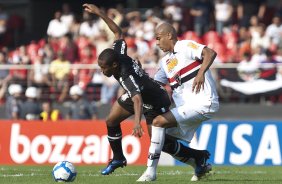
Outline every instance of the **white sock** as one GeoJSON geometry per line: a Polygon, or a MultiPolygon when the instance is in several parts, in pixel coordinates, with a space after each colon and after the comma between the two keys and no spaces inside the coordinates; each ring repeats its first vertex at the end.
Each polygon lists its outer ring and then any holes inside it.
{"type": "Polygon", "coordinates": [[[152,126],[152,133],[151,142],[149,150],[149,154],[147,162],[147,168],[146,173],[152,175],[156,174],[156,170],[160,155],[164,144],[165,136],[165,128],[152,126]]]}

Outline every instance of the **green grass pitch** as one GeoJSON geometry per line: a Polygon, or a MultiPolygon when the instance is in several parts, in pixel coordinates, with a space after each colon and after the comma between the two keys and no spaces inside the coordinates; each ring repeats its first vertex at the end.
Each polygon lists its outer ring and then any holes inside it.
{"type": "MultiPolygon", "coordinates": [[[[276,167],[271,166],[267,167],[263,166],[224,166],[214,166],[211,174],[206,178],[205,178],[197,183],[206,183],[213,184],[217,183],[222,184],[238,184],[247,183],[259,184],[261,183],[266,184],[282,183],[282,167],[274,166],[276,167]]],[[[117,169],[112,175],[106,176],[100,176],[100,170],[105,166],[76,166],[78,172],[76,180],[72,183],[89,184],[108,184],[130,184],[135,182],[143,172],[145,170],[145,166],[129,166],[117,169]]],[[[12,183],[27,184],[42,184],[55,183],[51,175],[52,167],[50,166],[0,166],[0,184],[8,184],[12,183]]],[[[166,183],[171,184],[192,183],[190,179],[193,173],[191,167],[179,166],[162,166],[158,168],[157,181],[153,183],[166,183]]]]}

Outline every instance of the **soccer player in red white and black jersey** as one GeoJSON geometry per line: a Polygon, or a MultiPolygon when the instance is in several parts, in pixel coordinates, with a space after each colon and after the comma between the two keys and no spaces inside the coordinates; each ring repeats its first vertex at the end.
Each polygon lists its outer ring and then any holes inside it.
{"type": "Polygon", "coordinates": [[[113,152],[113,158],[105,169],[102,170],[102,175],[107,175],[113,172],[116,168],[126,166],[126,159],[123,154],[121,141],[122,137],[122,133],[120,125],[121,122],[134,114],[134,126],[132,134],[140,138],[143,134],[143,130],[140,123],[142,114],[145,116],[149,134],[151,132],[150,128],[153,120],[157,115],[162,114],[168,111],[171,104],[170,99],[166,91],[159,83],[155,81],[146,74],[137,61],[135,61],[127,55],[127,45],[123,38],[121,29],[96,6],[92,4],[84,4],[83,6],[85,11],[95,14],[103,19],[115,35],[115,41],[113,45],[113,49],[104,49],[98,57],[98,63],[104,75],[108,77],[114,76],[126,92],[113,104],[111,111],[106,120],[108,135],[108,139],[113,152]]]}
{"type": "Polygon", "coordinates": [[[155,118],[152,125],[152,134],[147,165],[147,169],[141,177],[136,181],[151,181],[156,180],[156,169],[159,155],[161,150],[166,152],[194,167],[195,173],[191,180],[196,181],[211,170],[211,165],[206,162],[210,155],[207,150],[196,150],[184,146],[175,139],[180,139],[188,142],[191,142],[195,132],[202,122],[211,118],[214,113],[218,111],[219,107],[218,96],[216,90],[216,86],[209,69],[216,56],[216,52],[204,45],[195,42],[191,40],[178,40],[175,30],[171,24],[165,23],[161,23],[155,30],[156,43],[161,50],[167,54],[160,60],[160,68],[155,76],[155,80],[163,84],[169,84],[172,90],[172,95],[175,105],[170,111],[155,118]]]}

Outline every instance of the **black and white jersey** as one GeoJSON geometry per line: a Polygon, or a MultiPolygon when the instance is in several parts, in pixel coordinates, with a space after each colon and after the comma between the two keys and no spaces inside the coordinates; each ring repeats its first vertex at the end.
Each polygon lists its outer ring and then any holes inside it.
{"type": "Polygon", "coordinates": [[[113,49],[119,54],[119,58],[120,68],[119,76],[114,76],[118,81],[125,91],[130,98],[137,94],[141,94],[143,101],[143,107],[149,109],[155,109],[164,107],[168,107],[170,104],[170,100],[168,95],[165,89],[159,84],[147,75],[147,74],[141,67],[139,63],[128,56],[126,52],[127,50],[127,43],[123,40],[116,40],[113,45],[113,49]]]}

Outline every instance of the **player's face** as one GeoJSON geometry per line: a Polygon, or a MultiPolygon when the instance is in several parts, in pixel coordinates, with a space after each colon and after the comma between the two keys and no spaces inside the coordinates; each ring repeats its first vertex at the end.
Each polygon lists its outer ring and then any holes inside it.
{"type": "Polygon", "coordinates": [[[165,33],[157,32],[156,32],[155,36],[156,40],[156,44],[163,52],[167,52],[170,51],[169,44],[170,46],[170,42],[169,35],[165,33]]]}
{"type": "Polygon", "coordinates": [[[107,64],[104,60],[98,60],[98,65],[100,66],[101,70],[105,76],[110,77],[114,74],[115,68],[116,68],[114,64],[112,65],[107,64]]]}

